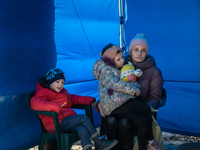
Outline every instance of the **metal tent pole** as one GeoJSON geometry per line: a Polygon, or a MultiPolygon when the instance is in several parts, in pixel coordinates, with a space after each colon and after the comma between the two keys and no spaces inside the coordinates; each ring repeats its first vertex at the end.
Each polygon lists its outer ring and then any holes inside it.
{"type": "Polygon", "coordinates": [[[123,13],[123,0],[118,0],[119,14],[120,24],[119,35],[120,49],[121,47],[124,51],[125,50],[124,37],[124,28],[123,13]]]}

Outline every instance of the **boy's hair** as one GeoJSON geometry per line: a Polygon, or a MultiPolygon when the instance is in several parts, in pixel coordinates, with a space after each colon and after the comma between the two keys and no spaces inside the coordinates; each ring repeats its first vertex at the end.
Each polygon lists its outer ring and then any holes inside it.
{"type": "Polygon", "coordinates": [[[55,81],[61,79],[65,80],[65,75],[63,71],[57,68],[52,68],[54,69],[51,69],[47,72],[45,77],[47,81],[47,82],[49,85],[53,83],[55,81]]]}

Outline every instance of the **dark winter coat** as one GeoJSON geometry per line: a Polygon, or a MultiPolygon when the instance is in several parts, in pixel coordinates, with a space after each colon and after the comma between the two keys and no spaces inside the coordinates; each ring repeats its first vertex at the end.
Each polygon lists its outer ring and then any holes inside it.
{"type": "Polygon", "coordinates": [[[154,58],[150,55],[148,55],[144,62],[138,63],[134,63],[133,61],[131,62],[133,66],[137,69],[141,69],[143,72],[142,76],[137,78],[138,84],[139,82],[141,86],[140,91],[141,89],[141,95],[143,98],[144,102],[148,103],[147,104],[155,109],[157,109],[159,108],[159,104],[161,99],[163,86],[164,82],[162,75],[162,73],[160,69],[156,67],[156,63],[154,58]]]}

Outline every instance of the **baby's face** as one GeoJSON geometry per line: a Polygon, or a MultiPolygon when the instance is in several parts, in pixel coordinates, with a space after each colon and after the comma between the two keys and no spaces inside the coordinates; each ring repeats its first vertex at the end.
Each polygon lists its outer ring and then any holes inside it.
{"type": "Polygon", "coordinates": [[[116,63],[117,68],[121,68],[124,64],[124,57],[122,53],[122,52],[118,54],[117,54],[114,59],[115,65],[116,63]]]}
{"type": "Polygon", "coordinates": [[[54,81],[51,85],[50,83],[50,88],[54,90],[54,91],[58,93],[59,92],[63,89],[64,85],[64,80],[62,79],[61,79],[54,81]]]}

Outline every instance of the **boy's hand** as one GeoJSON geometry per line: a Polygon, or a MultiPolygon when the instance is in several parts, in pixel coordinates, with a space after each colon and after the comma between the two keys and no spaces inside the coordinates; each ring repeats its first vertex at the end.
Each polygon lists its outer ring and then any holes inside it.
{"type": "Polygon", "coordinates": [[[97,101],[94,105],[94,110],[98,112],[99,114],[100,112],[98,106],[99,101],[97,101]]]}
{"type": "Polygon", "coordinates": [[[96,105],[96,102],[92,102],[91,105],[94,106],[96,105]]]}
{"type": "Polygon", "coordinates": [[[141,93],[142,92],[138,89],[137,89],[135,94],[137,98],[141,93]]]}

